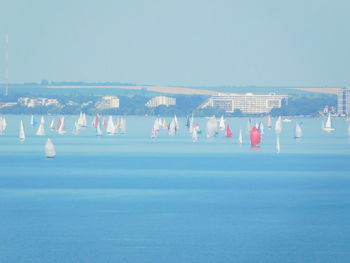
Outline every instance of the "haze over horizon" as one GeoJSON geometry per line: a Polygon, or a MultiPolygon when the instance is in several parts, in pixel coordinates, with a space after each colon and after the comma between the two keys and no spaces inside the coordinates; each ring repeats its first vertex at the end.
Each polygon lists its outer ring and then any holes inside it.
{"type": "Polygon", "coordinates": [[[350,20],[348,16],[350,2],[344,0],[276,1],[272,0],[262,1],[182,1],[120,1],[106,0],[98,1],[68,0],[54,1],[36,0],[32,1],[2,0],[0,12],[0,83],[5,83],[5,34],[9,33],[9,82],[36,82],[43,79],[59,81],[116,82],[130,82],[140,84],[187,86],[208,86],[223,85],[246,86],[250,85],[267,86],[345,86],[350,84],[350,20]]]}

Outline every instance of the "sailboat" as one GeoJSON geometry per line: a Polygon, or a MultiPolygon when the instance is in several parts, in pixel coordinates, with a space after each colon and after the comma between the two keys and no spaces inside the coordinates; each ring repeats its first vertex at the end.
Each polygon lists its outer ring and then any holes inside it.
{"type": "Polygon", "coordinates": [[[73,134],[78,135],[79,134],[80,126],[78,125],[78,121],[76,121],[74,122],[73,133],[72,131],[73,134]]]}
{"type": "Polygon", "coordinates": [[[65,128],[65,120],[64,115],[60,120],[60,125],[58,129],[58,133],[62,135],[66,133],[65,128]]]}
{"type": "Polygon", "coordinates": [[[115,134],[115,127],[114,125],[112,116],[109,116],[107,124],[107,130],[106,128],[107,135],[111,135],[115,134]]]}
{"type": "Polygon", "coordinates": [[[119,133],[124,134],[126,133],[126,120],[122,117],[121,116],[119,128],[119,133]]]}
{"type": "Polygon", "coordinates": [[[214,117],[216,116],[213,116],[209,118],[206,125],[206,132],[207,138],[211,138],[216,136],[217,134],[218,127],[216,118],[214,117]]]}
{"type": "Polygon", "coordinates": [[[102,136],[103,134],[102,130],[100,126],[100,124],[101,123],[97,122],[96,135],[98,136],[102,136]]]}
{"type": "Polygon", "coordinates": [[[174,120],[176,128],[176,130],[179,130],[179,123],[177,118],[175,114],[174,116],[174,120]]]}
{"type": "Polygon", "coordinates": [[[169,125],[168,132],[169,135],[172,136],[176,135],[177,131],[178,124],[177,126],[176,121],[177,123],[176,114],[175,116],[171,121],[169,125]]]}
{"type": "Polygon", "coordinates": [[[20,141],[24,141],[26,137],[25,138],[25,134],[24,127],[22,119],[20,122],[19,137],[20,141]]]}
{"type": "Polygon", "coordinates": [[[52,118],[50,125],[50,129],[54,129],[54,120],[52,118]]]}
{"type": "Polygon", "coordinates": [[[250,138],[251,144],[254,148],[255,147],[259,144],[260,144],[261,140],[261,135],[258,129],[254,126],[253,127],[250,133],[250,138]]]}
{"type": "Polygon", "coordinates": [[[227,138],[231,138],[232,137],[232,133],[230,129],[230,125],[228,123],[226,126],[226,136],[227,138]]]}
{"type": "Polygon", "coordinates": [[[99,120],[100,117],[99,114],[96,114],[95,118],[92,124],[93,128],[97,128],[97,127],[99,120]]]}
{"type": "Polygon", "coordinates": [[[6,128],[4,124],[3,119],[4,118],[0,117],[0,134],[3,134],[4,133],[6,128]]]}
{"type": "Polygon", "coordinates": [[[267,115],[267,126],[270,130],[272,126],[271,116],[269,115],[267,115]]]}
{"type": "Polygon", "coordinates": [[[222,115],[219,122],[219,126],[220,130],[223,130],[221,131],[225,130],[225,121],[223,116],[222,115]]]}
{"type": "Polygon", "coordinates": [[[196,129],[192,129],[192,141],[194,142],[198,141],[198,135],[196,129]]]}
{"type": "Polygon", "coordinates": [[[194,119],[193,112],[190,120],[189,128],[189,132],[192,133],[194,129],[193,124],[194,126],[194,119]]]}
{"type": "Polygon", "coordinates": [[[53,158],[57,155],[56,154],[55,148],[51,140],[48,138],[46,143],[45,146],[45,154],[47,158],[53,158]]]}
{"type": "Polygon", "coordinates": [[[202,132],[200,128],[199,123],[196,123],[196,125],[194,129],[195,131],[196,129],[197,134],[201,134],[201,132],[202,132]]]}
{"type": "Polygon", "coordinates": [[[258,127],[259,132],[262,134],[264,134],[264,126],[262,121],[260,121],[258,127]]]}
{"type": "Polygon", "coordinates": [[[294,130],[294,138],[295,138],[297,139],[302,137],[302,131],[301,127],[299,123],[296,123],[294,130]]]}
{"type": "Polygon", "coordinates": [[[240,127],[239,132],[238,140],[239,144],[242,144],[243,142],[242,134],[242,130],[240,127]]]}
{"type": "Polygon", "coordinates": [[[163,129],[167,129],[168,128],[168,124],[166,120],[164,118],[163,123],[163,129]]]}
{"type": "Polygon", "coordinates": [[[275,124],[275,132],[276,134],[280,134],[282,131],[282,124],[281,117],[279,116],[275,124]]]}
{"type": "Polygon", "coordinates": [[[40,124],[36,133],[36,135],[40,136],[44,136],[45,134],[44,123],[44,119],[42,116],[41,119],[40,124]]]}
{"type": "Polygon", "coordinates": [[[330,113],[329,112],[328,117],[326,123],[323,127],[323,130],[329,132],[334,130],[336,129],[332,128],[331,119],[330,113]]]}
{"type": "Polygon", "coordinates": [[[33,126],[37,125],[36,124],[36,123],[35,119],[33,115],[31,115],[30,125],[33,126]]]}
{"type": "Polygon", "coordinates": [[[276,144],[276,152],[279,153],[280,153],[280,144],[279,135],[277,135],[276,144]]]}
{"type": "Polygon", "coordinates": [[[151,136],[152,139],[156,139],[157,137],[157,131],[153,126],[151,136]]]}
{"type": "Polygon", "coordinates": [[[159,124],[159,123],[158,119],[155,119],[153,127],[154,130],[157,131],[160,129],[159,124]]]}

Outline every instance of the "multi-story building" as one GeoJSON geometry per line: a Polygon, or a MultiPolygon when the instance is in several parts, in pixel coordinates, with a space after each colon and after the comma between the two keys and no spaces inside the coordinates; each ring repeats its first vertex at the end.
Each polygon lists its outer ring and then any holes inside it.
{"type": "Polygon", "coordinates": [[[238,109],[242,111],[243,113],[252,114],[268,113],[274,108],[280,108],[282,105],[282,100],[287,99],[287,95],[278,95],[274,93],[264,94],[254,94],[250,93],[242,94],[233,94],[219,93],[218,95],[210,98],[204,103],[199,108],[216,107],[231,113],[238,109]]]}
{"type": "Polygon", "coordinates": [[[346,116],[350,115],[350,89],[348,88],[344,88],[340,89],[337,95],[338,99],[337,100],[337,110],[338,114],[342,116],[346,116]]]}
{"type": "Polygon", "coordinates": [[[103,96],[100,101],[96,103],[96,108],[100,109],[104,109],[119,108],[119,98],[118,98],[114,96],[103,96]]]}
{"type": "Polygon", "coordinates": [[[169,97],[163,96],[157,96],[148,101],[145,105],[148,107],[157,107],[161,105],[163,105],[167,106],[167,107],[172,105],[176,105],[176,98],[169,97]]]}
{"type": "Polygon", "coordinates": [[[59,106],[60,104],[58,100],[57,99],[41,98],[34,98],[22,97],[18,99],[18,103],[21,105],[28,107],[32,107],[33,108],[39,106],[59,106]]]}

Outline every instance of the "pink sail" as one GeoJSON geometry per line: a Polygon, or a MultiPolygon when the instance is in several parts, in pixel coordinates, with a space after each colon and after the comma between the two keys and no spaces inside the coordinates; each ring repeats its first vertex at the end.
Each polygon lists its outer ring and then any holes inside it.
{"type": "Polygon", "coordinates": [[[99,116],[100,115],[96,114],[95,119],[93,125],[94,128],[97,128],[99,120],[99,116]]]}
{"type": "Polygon", "coordinates": [[[232,133],[230,129],[230,125],[228,124],[227,123],[226,130],[226,136],[227,138],[231,138],[232,137],[232,133]]]}
{"type": "Polygon", "coordinates": [[[253,127],[250,133],[250,137],[251,145],[254,146],[258,146],[256,145],[260,144],[261,140],[261,135],[258,129],[254,126],[253,127]]]}
{"type": "Polygon", "coordinates": [[[61,129],[60,128],[61,124],[61,118],[58,119],[57,130],[61,129]]]}

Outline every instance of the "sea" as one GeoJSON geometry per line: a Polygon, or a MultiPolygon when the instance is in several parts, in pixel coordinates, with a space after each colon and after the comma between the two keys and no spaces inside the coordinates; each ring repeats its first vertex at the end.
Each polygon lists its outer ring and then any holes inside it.
{"type": "MultiPolygon", "coordinates": [[[[166,130],[160,130],[156,140],[150,138],[155,117],[126,117],[127,134],[99,137],[91,126],[93,116],[88,117],[88,127],[82,129],[78,135],[72,134],[73,124],[78,116],[65,116],[67,134],[61,135],[48,127],[53,118],[57,124],[58,116],[44,116],[46,136],[35,136],[37,126],[30,126],[30,116],[20,115],[6,115],[8,127],[5,134],[0,135],[0,262],[10,263],[73,262],[177,263],[278,262],[350,262],[350,139],[348,135],[348,123],[343,119],[333,119],[334,132],[326,132],[321,129],[322,118],[301,118],[283,123],[283,129],[280,135],[280,153],[276,153],[276,136],[273,129],[265,127],[260,147],[254,149],[250,146],[247,128],[248,118],[229,118],[225,121],[231,126],[233,138],[226,138],[221,130],[217,137],[208,139],[205,135],[206,118],[195,118],[203,131],[197,142],[193,142],[185,124],[185,118],[178,118],[180,127],[176,136],[169,136],[166,130]],[[51,159],[45,157],[44,146],[49,137],[56,147],[57,157],[51,159]],[[295,123],[302,123],[303,137],[297,140],[292,137],[295,123]],[[26,140],[20,143],[18,136],[20,119],[25,123],[26,140]],[[243,135],[243,145],[238,144],[238,132],[241,127],[243,135]]],[[[40,122],[40,116],[35,116],[36,121],[40,122]]]]}

